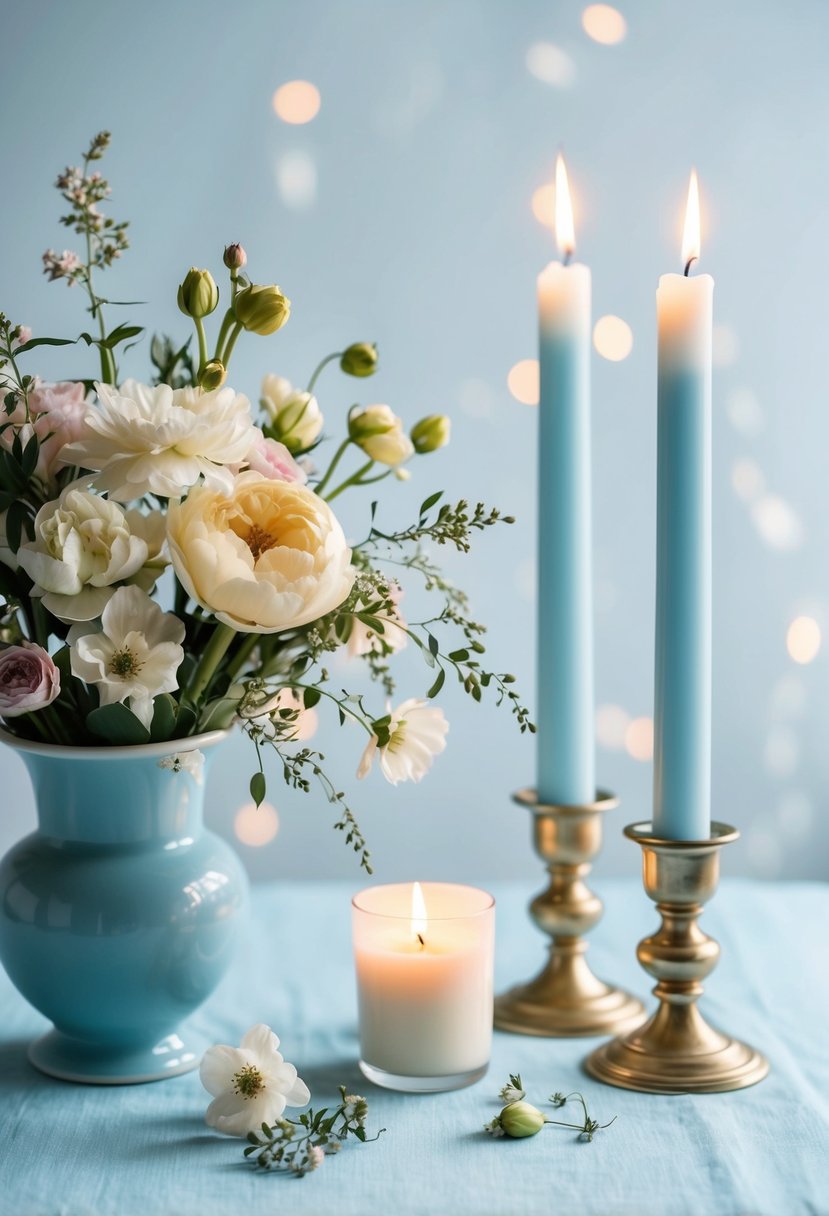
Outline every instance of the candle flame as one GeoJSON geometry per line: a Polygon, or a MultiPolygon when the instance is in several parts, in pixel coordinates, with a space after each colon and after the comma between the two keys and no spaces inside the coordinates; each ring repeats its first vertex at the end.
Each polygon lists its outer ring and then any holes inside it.
{"type": "Polygon", "coordinates": [[[428,925],[425,902],[420,883],[415,881],[412,890],[412,918],[411,923],[413,936],[423,945],[428,925]]]}
{"type": "Polygon", "coordinates": [[[696,170],[692,169],[690,178],[682,243],[682,257],[683,265],[687,274],[692,263],[700,258],[700,209],[698,180],[696,170]]]}
{"type": "Polygon", "coordinates": [[[556,160],[555,179],[555,228],[556,242],[560,253],[566,262],[575,250],[575,242],[573,212],[566,167],[563,157],[559,152],[556,160]]]}

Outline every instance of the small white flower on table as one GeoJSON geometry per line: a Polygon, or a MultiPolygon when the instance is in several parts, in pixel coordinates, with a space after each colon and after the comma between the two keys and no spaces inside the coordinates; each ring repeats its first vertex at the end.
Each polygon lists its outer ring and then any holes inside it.
{"type": "Polygon", "coordinates": [[[175,773],[186,772],[200,785],[202,785],[205,756],[200,750],[196,749],[191,751],[179,752],[162,758],[158,763],[158,767],[169,770],[175,773]]]}
{"type": "Polygon", "coordinates": [[[212,1046],[205,1054],[200,1065],[200,1077],[203,1085],[214,1098],[206,1113],[206,1124],[225,1134],[242,1137],[266,1124],[273,1125],[281,1118],[287,1106],[302,1107],[310,1101],[310,1092],[306,1084],[298,1077],[296,1068],[285,1061],[278,1050],[279,1039],[266,1024],[257,1024],[245,1033],[238,1048],[225,1045],[212,1046]]]}

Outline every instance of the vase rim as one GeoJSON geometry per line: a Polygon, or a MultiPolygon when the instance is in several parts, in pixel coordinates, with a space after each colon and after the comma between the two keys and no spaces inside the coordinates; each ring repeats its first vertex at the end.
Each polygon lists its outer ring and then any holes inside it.
{"type": "Polygon", "coordinates": [[[178,739],[138,745],[108,746],[70,746],[20,738],[0,727],[0,742],[5,743],[16,750],[37,754],[76,759],[100,760],[145,757],[161,757],[182,752],[188,752],[218,744],[229,736],[230,730],[214,730],[178,739]]]}

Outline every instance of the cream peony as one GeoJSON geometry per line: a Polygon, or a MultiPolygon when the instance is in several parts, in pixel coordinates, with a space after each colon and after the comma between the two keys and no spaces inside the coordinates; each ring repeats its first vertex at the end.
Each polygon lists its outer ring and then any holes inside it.
{"type": "Polygon", "coordinates": [[[35,518],[35,540],[22,545],[17,556],[20,565],[34,582],[33,595],[42,597],[44,607],[59,619],[66,621],[86,621],[100,616],[119,583],[134,583],[149,592],[167,563],[161,552],[165,537],[164,517],[159,513],[146,516],[136,509],[124,511],[121,507],[87,490],[69,486],[58,499],[43,506],[35,518]]]}
{"type": "Polygon", "coordinates": [[[149,731],[153,716],[155,695],[177,690],[177,670],[184,658],[182,645],[186,627],[174,614],[165,612],[139,588],[133,586],[118,588],[103,611],[100,631],[79,635],[78,625],[70,633],[71,643],[70,660],[73,675],[98,689],[101,706],[128,701],[130,709],[149,731]]]}
{"type": "Polygon", "coordinates": [[[409,699],[391,713],[388,743],[380,747],[377,736],[373,736],[366,748],[357,771],[358,778],[364,778],[371,769],[375,754],[379,755],[380,768],[387,780],[394,785],[405,780],[420,781],[430,768],[434,757],[445,749],[449,725],[441,709],[429,706],[425,700],[409,699]]]}
{"type": "Polygon", "coordinates": [[[268,417],[267,429],[272,437],[282,442],[293,452],[301,451],[311,446],[321,434],[323,419],[316,397],[306,391],[295,389],[286,378],[270,374],[263,379],[260,402],[268,417]]]}
{"type": "Polygon", "coordinates": [[[117,389],[104,384],[96,384],[100,406],[86,411],[84,435],[62,451],[63,462],[99,472],[94,484],[120,502],[130,502],[150,493],[163,497],[175,497],[202,477],[229,489],[233,478],[224,466],[243,464],[254,441],[255,433],[248,399],[225,387],[207,393],[195,388],[173,389],[166,385],[150,387],[129,379],[117,389]]]}
{"type": "Polygon", "coordinates": [[[173,566],[188,595],[219,620],[239,632],[273,633],[295,628],[318,619],[341,604],[351,590],[354,578],[351,557],[341,526],[329,506],[311,490],[302,485],[274,480],[249,472],[237,476],[230,494],[219,493],[206,486],[195,487],[183,502],[171,502],[168,517],[168,538],[173,566]]]}

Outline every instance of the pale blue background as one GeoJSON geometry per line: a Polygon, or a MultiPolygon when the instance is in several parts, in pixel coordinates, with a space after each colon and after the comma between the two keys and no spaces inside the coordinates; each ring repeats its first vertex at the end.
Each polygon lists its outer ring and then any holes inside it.
{"type": "MultiPolygon", "coordinates": [[[[745,829],[728,872],[827,877],[827,648],[805,669],[789,660],[784,640],[790,619],[804,611],[827,626],[826,329],[829,312],[829,79],[825,71],[829,8],[818,0],[783,3],[619,0],[630,30],[620,46],[599,46],[582,33],[579,2],[308,2],[33,1],[4,7],[3,73],[2,307],[41,333],[76,333],[85,323],[79,297],[40,276],[40,253],[66,243],[50,181],[102,125],[115,133],[105,170],[114,184],[113,213],[131,218],[134,248],[106,284],[113,297],[150,301],[122,315],[187,332],[174,301],[176,283],[190,264],[218,266],[223,243],[242,239],[254,278],[279,281],[295,305],[289,328],[273,339],[239,342],[232,382],[255,398],[262,373],[275,369],[301,381],[320,355],[356,338],[378,341],[383,373],[364,386],[330,375],[319,390],[329,420],[355,400],[386,400],[407,419],[446,409],[454,419],[453,447],[417,467],[411,487],[390,486],[390,515],[399,523],[432,487],[495,501],[520,517],[516,528],[485,537],[457,570],[490,628],[492,660],[533,696],[534,410],[511,399],[505,377],[516,360],[534,356],[534,279],[550,253],[550,237],[530,212],[531,193],[550,176],[556,148],[567,148],[579,205],[580,254],[594,269],[595,314],[621,314],[634,329],[634,353],[620,364],[594,360],[597,700],[638,716],[652,713],[655,407],[654,293],[659,273],[678,269],[680,217],[690,163],[700,170],[707,215],[702,267],[715,275],[715,316],[736,340],[715,374],[715,617],[714,810],[745,829]],[[288,127],[274,116],[270,97],[279,83],[308,78],[322,91],[322,110],[310,126],[288,127]],[[527,68],[528,48],[552,42],[570,55],[576,78],[567,88],[541,82],[527,68]],[[741,459],[756,462],[771,497],[747,506],[732,488],[732,468],[741,459]],[[782,526],[788,549],[770,547],[757,524],[758,511],[782,526]]],[[[378,774],[352,792],[382,877],[537,877],[526,824],[508,794],[533,779],[534,753],[505,715],[449,697],[450,747],[423,786],[391,790],[378,774]]],[[[274,777],[270,788],[283,825],[272,845],[243,853],[255,876],[357,875],[321,802],[282,790],[274,777]]],[[[624,797],[599,867],[633,874],[639,855],[620,835],[621,823],[649,814],[651,766],[606,747],[599,752],[599,779],[624,797]]],[[[2,752],[2,847],[28,828],[34,812],[20,761],[2,752]]],[[[226,833],[245,794],[250,764],[240,741],[210,791],[210,819],[226,833]]],[[[363,741],[330,723],[321,736],[338,783],[349,783],[363,741]]],[[[45,375],[92,373],[82,351],[39,364],[45,375]]],[[[402,695],[422,691],[426,680],[406,656],[402,695]]],[[[343,513],[355,536],[365,526],[361,502],[343,513]]],[[[141,349],[130,368],[145,375],[141,349]]]]}

